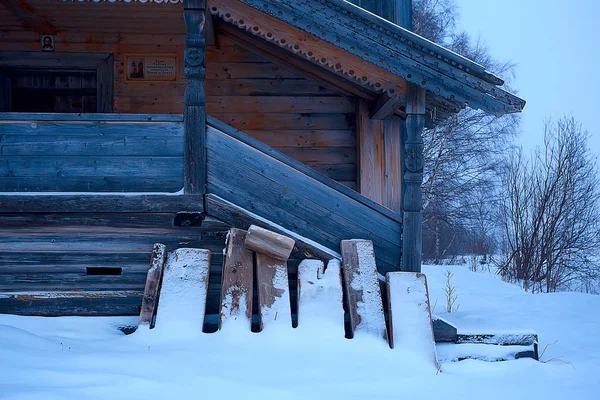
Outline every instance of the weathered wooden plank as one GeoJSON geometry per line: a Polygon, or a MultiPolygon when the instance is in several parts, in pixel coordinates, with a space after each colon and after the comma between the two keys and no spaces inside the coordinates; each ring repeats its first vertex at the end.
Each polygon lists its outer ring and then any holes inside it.
{"type": "Polygon", "coordinates": [[[92,291],[48,292],[0,293],[0,314],[11,314],[35,316],[66,316],[70,315],[91,316],[106,316],[135,315],[139,314],[143,293],[140,289],[139,291],[92,291]]]}
{"type": "Polygon", "coordinates": [[[374,251],[372,242],[364,240],[341,240],[341,246],[344,280],[344,290],[346,294],[351,330],[349,336],[353,337],[358,333],[378,336],[387,341],[388,337],[383,310],[383,306],[380,289],[374,251]]]}
{"type": "Polygon", "coordinates": [[[436,343],[447,342],[456,342],[457,334],[457,328],[446,321],[438,317],[433,317],[432,325],[433,329],[434,336],[436,343]]]}
{"type": "Polygon", "coordinates": [[[36,133],[29,135],[18,135],[0,134],[2,145],[0,157],[9,156],[45,156],[52,155],[75,156],[140,156],[183,157],[183,137],[174,135],[169,136],[148,134],[142,136],[136,135],[141,131],[135,131],[133,136],[128,134],[129,128],[125,126],[120,134],[111,135],[107,136],[92,132],[88,135],[63,135],[36,133]]]}
{"type": "Polygon", "coordinates": [[[385,120],[394,115],[399,108],[405,104],[405,100],[402,96],[396,95],[391,96],[386,92],[379,96],[371,110],[370,109],[371,118],[375,120],[385,120]]]}
{"type": "Polygon", "coordinates": [[[259,305],[260,327],[261,331],[270,327],[282,327],[289,326],[291,329],[291,310],[288,280],[287,266],[285,262],[257,252],[256,257],[256,266],[258,297],[259,305]]]}
{"type": "Polygon", "coordinates": [[[141,177],[131,176],[86,176],[64,177],[44,176],[16,177],[0,177],[0,191],[8,193],[11,192],[77,192],[84,193],[88,192],[121,193],[135,192],[140,193],[178,192],[183,186],[183,175],[178,176],[157,176],[151,177],[145,176],[141,177]]]}
{"type": "Polygon", "coordinates": [[[330,96],[335,95],[335,93],[315,83],[302,79],[242,79],[210,80],[206,80],[206,96],[258,96],[284,94],[294,94],[298,96],[330,96]]]}
{"type": "Polygon", "coordinates": [[[500,332],[492,334],[468,333],[461,333],[459,332],[456,337],[456,343],[460,344],[467,343],[489,344],[505,346],[514,345],[524,346],[533,345],[538,343],[538,334],[531,332],[520,333],[516,332],[508,332],[504,333],[500,332]]]}
{"type": "MultiPolygon", "coordinates": [[[[218,156],[209,150],[209,191],[290,230],[294,231],[330,248],[336,248],[340,240],[346,237],[362,237],[374,240],[382,271],[394,270],[398,263],[400,234],[372,221],[364,209],[357,210],[357,215],[344,214],[352,207],[348,206],[332,207],[331,198],[338,200],[334,193],[327,197],[317,191],[318,187],[308,187],[311,183],[304,185],[297,181],[291,185],[284,185],[276,183],[264,176],[245,167],[241,168],[235,164],[237,160],[222,156],[222,151],[218,156]],[[214,167],[213,159],[219,161],[218,168],[214,167]],[[252,182],[252,188],[248,187],[248,182],[252,182]],[[323,221],[327,221],[327,225],[323,225],[323,221]],[[309,198],[310,193],[315,193],[309,198]]],[[[292,177],[294,172],[286,170],[280,171],[270,168],[269,173],[273,175],[282,174],[292,177]]]]}
{"type": "Polygon", "coordinates": [[[385,141],[385,194],[384,205],[390,209],[398,213],[402,213],[402,152],[398,150],[402,148],[401,141],[401,137],[403,133],[404,125],[403,121],[399,117],[395,116],[383,122],[385,141]]]}
{"type": "Polygon", "coordinates": [[[0,175],[9,177],[46,176],[63,176],[67,177],[88,176],[118,176],[122,175],[135,176],[157,176],[161,175],[178,176],[182,171],[184,162],[182,157],[141,157],[82,156],[48,155],[31,157],[13,156],[3,156],[0,160],[0,175]]]}
{"type": "Polygon", "coordinates": [[[341,267],[339,260],[332,260],[328,262],[326,270],[323,261],[315,260],[303,260],[298,267],[298,325],[299,329],[322,330],[324,322],[328,325],[326,330],[321,333],[325,336],[344,337],[344,318],[341,267]]]}
{"type": "Polygon", "coordinates": [[[227,201],[213,194],[206,195],[206,203],[207,213],[241,229],[247,229],[254,224],[263,228],[283,234],[294,238],[295,244],[293,253],[302,258],[316,258],[324,260],[328,260],[341,257],[340,255],[332,250],[327,248],[284,228],[227,201]]]}
{"type": "Polygon", "coordinates": [[[77,291],[128,290],[143,291],[146,273],[144,272],[110,276],[111,275],[86,275],[85,272],[79,273],[62,273],[46,272],[48,273],[22,274],[18,273],[8,274],[0,274],[0,292],[25,291],[77,291]]]}
{"type": "Polygon", "coordinates": [[[244,240],[244,247],[249,250],[263,254],[282,261],[287,261],[295,245],[295,241],[289,237],[254,225],[249,227],[244,240]]]}
{"type": "Polygon", "coordinates": [[[166,247],[162,244],[158,243],[154,245],[152,253],[150,265],[147,275],[146,281],[138,325],[138,327],[143,327],[152,328],[154,316],[158,304],[160,287],[166,256],[166,247]]]}
{"type": "Polygon", "coordinates": [[[353,128],[352,114],[308,114],[294,113],[290,112],[285,114],[280,113],[242,114],[229,114],[213,113],[211,116],[229,125],[241,130],[273,130],[284,129],[288,130],[293,129],[317,129],[348,130],[353,128]]]}
{"type": "MultiPolygon", "coordinates": [[[[207,96],[207,106],[209,114],[226,113],[244,114],[263,113],[317,113],[321,114],[340,113],[354,113],[354,106],[351,100],[345,97],[339,96],[295,96],[281,94],[277,96],[207,96]]],[[[237,64],[239,69],[245,70],[247,63],[237,64]]]]}
{"type": "Polygon", "coordinates": [[[394,221],[401,222],[400,215],[360,195],[354,191],[347,188],[342,185],[315,172],[310,168],[289,157],[277,152],[272,148],[219,121],[209,117],[207,120],[207,124],[212,127],[231,137],[236,139],[249,146],[259,151],[269,155],[273,158],[314,179],[321,183],[334,189],[338,192],[355,200],[385,216],[394,221]]]}
{"type": "Polygon", "coordinates": [[[420,273],[402,272],[391,272],[386,275],[386,284],[388,296],[389,314],[389,342],[391,348],[400,349],[405,352],[411,352],[421,359],[430,360],[437,370],[438,367],[429,301],[429,297],[426,276],[420,273]]]}
{"type": "Polygon", "coordinates": [[[193,334],[202,332],[208,289],[209,268],[211,252],[207,250],[188,248],[180,248],[168,254],[165,266],[156,319],[156,329],[166,330],[171,332],[193,334]]]}
{"type": "Polygon", "coordinates": [[[268,130],[245,130],[244,132],[251,137],[285,153],[283,149],[290,148],[317,148],[321,149],[330,148],[345,147],[349,148],[356,147],[356,136],[354,130],[324,130],[320,129],[308,130],[303,130],[296,129],[292,130],[280,130],[276,131],[268,130]]]}
{"type": "Polygon", "coordinates": [[[0,212],[14,213],[37,212],[142,212],[164,212],[197,211],[203,210],[203,197],[188,195],[129,195],[70,195],[20,195],[1,194],[0,199],[0,212]]]}
{"type": "Polygon", "coordinates": [[[361,100],[358,105],[356,117],[357,117],[357,128],[359,163],[359,171],[358,184],[361,194],[380,204],[384,204],[385,194],[385,146],[383,126],[382,121],[371,119],[368,107],[365,101],[361,100]]]}
{"type": "Polygon", "coordinates": [[[161,114],[114,114],[92,113],[79,114],[61,113],[27,113],[9,112],[7,113],[0,113],[0,121],[63,121],[95,121],[104,122],[108,121],[149,122],[183,122],[183,115],[161,114]]]}
{"type": "Polygon", "coordinates": [[[243,320],[249,330],[251,326],[252,312],[253,286],[253,256],[252,252],[244,248],[244,241],[246,236],[246,232],[240,229],[232,228],[229,233],[225,259],[224,258],[221,296],[219,316],[219,330],[231,319],[238,320],[243,320]]]}

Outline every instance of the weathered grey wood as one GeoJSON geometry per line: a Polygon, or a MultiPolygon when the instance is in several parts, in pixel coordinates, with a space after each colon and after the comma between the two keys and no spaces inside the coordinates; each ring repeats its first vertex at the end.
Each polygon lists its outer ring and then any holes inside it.
{"type": "Polygon", "coordinates": [[[404,142],[404,163],[405,169],[402,188],[404,220],[402,242],[402,270],[406,272],[421,272],[422,240],[422,193],[423,169],[424,165],[423,154],[424,145],[422,135],[425,119],[426,94],[424,89],[410,83],[407,87],[406,108],[406,136],[404,142]]]}
{"type": "Polygon", "coordinates": [[[400,272],[391,272],[386,275],[387,296],[389,315],[388,323],[389,329],[389,342],[391,348],[400,348],[408,352],[412,352],[420,358],[428,359],[438,369],[434,336],[431,317],[429,296],[426,276],[420,273],[400,272]]]}
{"type": "Polygon", "coordinates": [[[205,60],[206,60],[204,31],[206,18],[206,0],[183,0],[184,18],[187,30],[187,35],[185,41],[186,48],[184,57],[185,65],[185,74],[187,81],[185,93],[185,107],[184,118],[185,136],[184,191],[189,194],[204,194],[206,190],[206,96],[204,88],[205,72],[205,60]]]}
{"type": "Polygon", "coordinates": [[[115,213],[136,212],[164,212],[203,211],[203,200],[202,196],[184,195],[129,195],[86,195],[82,194],[76,195],[22,195],[0,194],[0,213],[53,212],[111,212],[115,213]]]}
{"type": "Polygon", "coordinates": [[[96,68],[97,86],[97,112],[102,113],[111,113],[113,110],[113,80],[114,62],[113,55],[111,54],[96,68]]]}
{"type": "Polygon", "coordinates": [[[166,246],[157,242],[153,249],[150,263],[150,267],[148,271],[146,281],[138,326],[144,326],[149,328],[153,328],[153,320],[157,307],[159,296],[160,287],[166,256],[166,246]]]}
{"type": "Polygon", "coordinates": [[[253,282],[253,256],[252,252],[244,248],[244,241],[246,236],[246,232],[240,229],[232,228],[229,232],[226,254],[223,265],[222,285],[219,318],[219,329],[223,328],[223,324],[232,319],[236,320],[246,318],[247,327],[250,331],[252,316],[253,282]]]}
{"type": "Polygon", "coordinates": [[[456,343],[460,344],[467,343],[475,343],[499,345],[503,346],[514,345],[526,346],[538,343],[538,335],[534,333],[520,333],[506,332],[508,333],[478,334],[474,333],[470,334],[458,333],[456,337],[456,343]]]}
{"type": "Polygon", "coordinates": [[[118,121],[143,122],[183,122],[183,116],[174,114],[114,114],[88,113],[82,114],[60,113],[27,113],[9,112],[7,113],[0,113],[0,121],[118,121]]]}
{"type": "Polygon", "coordinates": [[[341,240],[341,249],[343,266],[344,286],[350,319],[351,330],[349,335],[353,337],[358,332],[379,336],[388,341],[388,336],[385,321],[381,293],[372,241],[354,239],[354,240],[341,240]]]}
{"type": "Polygon", "coordinates": [[[371,118],[377,120],[384,120],[390,117],[395,114],[399,107],[405,104],[405,100],[402,96],[394,95],[390,96],[387,92],[378,97],[371,111],[371,118]]]}
{"type": "Polygon", "coordinates": [[[207,122],[208,125],[245,144],[255,149],[268,155],[274,159],[281,162],[321,183],[330,187],[350,198],[355,200],[393,220],[400,222],[402,217],[399,214],[395,213],[379,204],[364,197],[352,190],[320,174],[316,173],[312,169],[253,138],[215,119],[208,117],[207,122]]]}
{"type": "Polygon", "coordinates": [[[247,229],[253,224],[272,231],[292,237],[295,241],[294,249],[292,253],[301,258],[315,258],[323,260],[330,260],[341,256],[334,251],[309,240],[281,227],[246,210],[213,194],[208,194],[206,197],[206,207],[208,215],[215,217],[241,229],[247,229]]]}
{"type": "Polygon", "coordinates": [[[143,294],[142,290],[134,291],[111,291],[73,291],[63,292],[13,293],[0,293],[0,314],[12,314],[33,316],[37,315],[46,316],[71,316],[75,315],[86,316],[104,316],[139,315],[143,294]]]}
{"type": "Polygon", "coordinates": [[[433,317],[432,325],[433,327],[434,336],[436,343],[451,342],[456,342],[457,334],[457,328],[451,324],[444,320],[437,317],[433,317]]]}
{"type": "Polygon", "coordinates": [[[285,262],[256,252],[256,269],[258,296],[258,305],[260,320],[260,329],[261,331],[271,326],[289,326],[291,329],[291,309],[287,266],[285,262]]]}
{"type": "Polygon", "coordinates": [[[152,177],[144,176],[88,176],[54,177],[37,176],[21,177],[16,176],[8,178],[0,177],[0,188],[2,188],[2,193],[18,192],[19,193],[44,192],[51,195],[53,192],[90,193],[129,193],[133,192],[140,193],[146,193],[175,192],[181,189],[183,184],[183,176],[177,176],[152,177]]]}
{"type": "Polygon", "coordinates": [[[268,256],[283,261],[287,261],[295,245],[295,241],[289,237],[254,225],[251,225],[248,230],[244,242],[245,248],[268,256]]]}

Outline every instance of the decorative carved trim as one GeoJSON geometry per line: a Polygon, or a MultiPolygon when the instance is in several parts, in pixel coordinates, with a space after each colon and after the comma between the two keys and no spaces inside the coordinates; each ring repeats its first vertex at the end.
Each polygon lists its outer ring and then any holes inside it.
{"type": "Polygon", "coordinates": [[[230,1],[224,0],[209,0],[209,10],[211,14],[237,27],[302,57],[318,65],[379,93],[387,92],[391,95],[402,94],[405,90],[405,83],[403,79],[391,73],[370,64],[365,64],[361,61],[353,60],[353,55],[344,60],[337,56],[340,52],[339,48],[322,40],[314,35],[303,32],[270,16],[242,4],[230,5],[230,1]],[[377,74],[372,73],[377,69],[377,74]]]}
{"type": "Polygon", "coordinates": [[[422,87],[451,101],[455,101],[498,114],[518,112],[524,107],[525,101],[496,86],[502,84],[502,80],[489,73],[481,66],[442,47],[347,2],[340,0],[236,0],[231,3],[243,3],[305,32],[311,34],[375,65],[422,87]]]}

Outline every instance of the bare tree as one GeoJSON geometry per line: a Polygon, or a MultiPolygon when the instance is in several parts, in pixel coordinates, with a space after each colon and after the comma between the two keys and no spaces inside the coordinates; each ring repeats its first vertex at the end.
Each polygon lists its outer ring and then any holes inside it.
{"type": "MultiPolygon", "coordinates": [[[[438,262],[442,258],[464,253],[491,254],[499,231],[494,228],[494,218],[497,213],[500,172],[505,168],[507,155],[510,151],[519,121],[518,116],[512,115],[497,117],[474,110],[467,109],[441,122],[434,128],[424,130],[424,141],[425,173],[423,186],[424,204],[424,257],[438,262]]],[[[467,33],[456,30],[459,18],[455,0],[414,0],[413,25],[415,32],[445,46],[462,55],[485,66],[490,71],[501,76],[508,82],[513,78],[514,64],[502,63],[493,59],[482,40],[473,40],[467,33]]]]}
{"type": "Polygon", "coordinates": [[[600,192],[596,164],[587,147],[587,133],[571,118],[564,118],[555,123],[546,122],[544,145],[536,150],[530,161],[526,160],[520,151],[516,152],[511,161],[503,186],[505,193],[503,197],[502,214],[506,239],[507,256],[499,267],[499,271],[506,279],[520,282],[525,290],[551,292],[564,289],[572,289],[574,285],[585,285],[600,277],[598,262],[600,239],[600,192]]]}

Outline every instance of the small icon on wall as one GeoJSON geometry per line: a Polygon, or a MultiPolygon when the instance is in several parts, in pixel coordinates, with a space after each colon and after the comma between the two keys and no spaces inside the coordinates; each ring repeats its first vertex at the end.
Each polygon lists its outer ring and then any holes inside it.
{"type": "Polygon", "coordinates": [[[45,51],[54,51],[55,45],[54,36],[52,35],[41,35],[41,42],[42,50],[45,51]]]}

